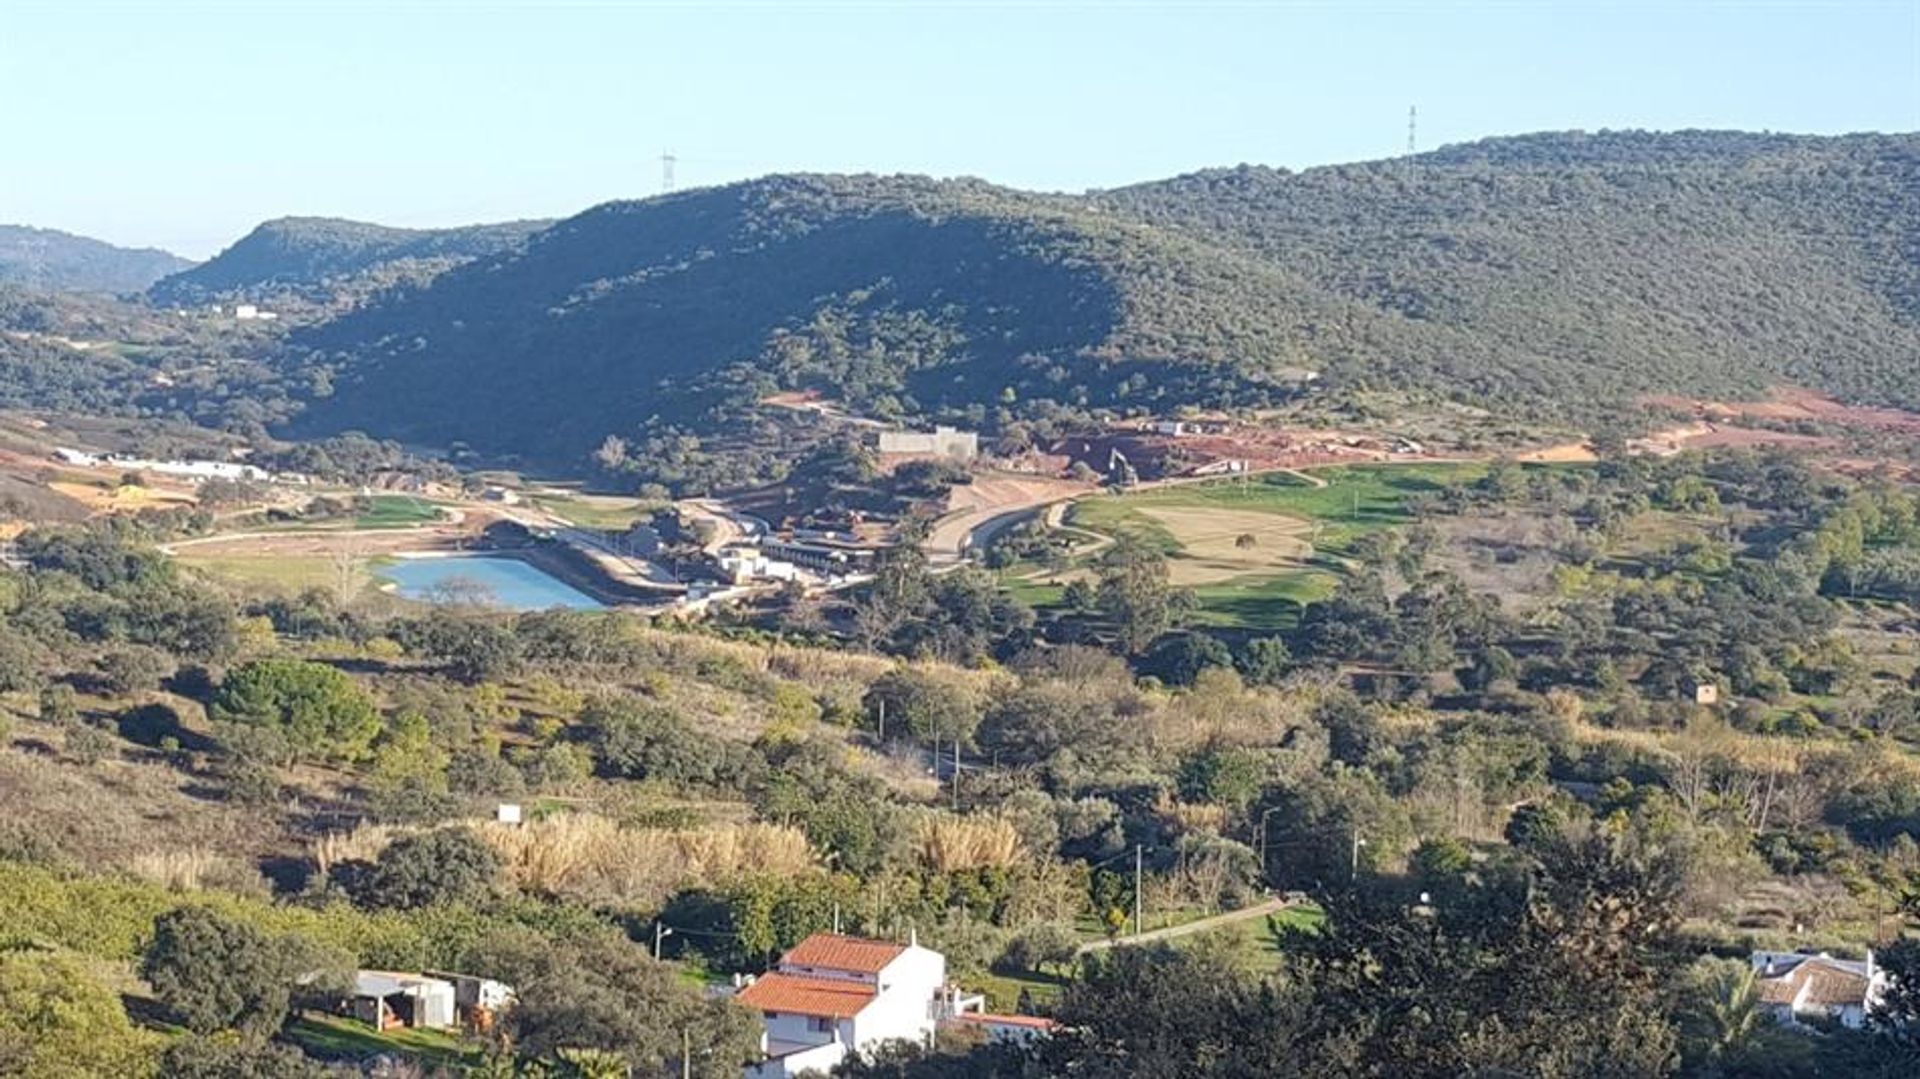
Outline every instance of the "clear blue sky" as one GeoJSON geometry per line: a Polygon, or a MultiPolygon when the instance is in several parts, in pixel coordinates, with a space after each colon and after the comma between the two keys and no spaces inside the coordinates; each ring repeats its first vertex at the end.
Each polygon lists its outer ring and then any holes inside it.
{"type": "Polygon", "coordinates": [[[0,221],[48,226],[205,257],[268,216],[318,213],[417,226],[572,213],[603,200],[656,193],[663,149],[675,151],[682,188],[788,169],[973,175],[1022,187],[1084,190],[1245,161],[1296,167],[1388,156],[1404,147],[1407,105],[1418,103],[1421,146],[1543,129],[1721,127],[1823,133],[1920,129],[1920,0],[1713,3],[1709,2],[1234,3],[794,2],[783,3],[151,2],[0,0],[0,221]]]}

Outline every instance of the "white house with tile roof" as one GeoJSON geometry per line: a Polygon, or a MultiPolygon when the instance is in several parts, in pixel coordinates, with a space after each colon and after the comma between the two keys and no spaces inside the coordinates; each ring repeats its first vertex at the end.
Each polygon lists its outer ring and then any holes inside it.
{"type": "Polygon", "coordinates": [[[741,989],[736,999],[762,1013],[765,1026],[762,1047],[767,1059],[745,1070],[749,1079],[777,1079],[811,1070],[826,1071],[854,1052],[896,1039],[926,1044],[953,1004],[947,998],[945,956],[915,943],[901,944],[818,932],[784,954],[775,968],[741,989]]]}
{"type": "Polygon", "coordinates": [[[1884,996],[1888,978],[1869,951],[1863,961],[1842,960],[1825,953],[1814,954],[1755,951],[1751,957],[1759,1002],[1781,1023],[1835,1023],[1852,1030],[1861,1029],[1884,996]]]}

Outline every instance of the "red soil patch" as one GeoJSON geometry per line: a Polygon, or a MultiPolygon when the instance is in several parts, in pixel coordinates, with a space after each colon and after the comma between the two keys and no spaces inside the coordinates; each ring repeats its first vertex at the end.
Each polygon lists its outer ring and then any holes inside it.
{"type": "Polygon", "coordinates": [[[1703,420],[1735,421],[1744,417],[1790,422],[1807,421],[1842,425],[1861,429],[1920,435],[1920,414],[1895,408],[1844,404],[1827,395],[1803,388],[1782,386],[1773,388],[1768,399],[1749,402],[1722,402],[1670,396],[1645,397],[1646,403],[1690,412],[1703,420]]]}

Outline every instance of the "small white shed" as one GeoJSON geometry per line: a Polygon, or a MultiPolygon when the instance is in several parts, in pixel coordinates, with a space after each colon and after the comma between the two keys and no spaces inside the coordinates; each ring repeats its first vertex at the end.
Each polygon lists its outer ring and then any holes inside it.
{"type": "Polygon", "coordinates": [[[448,981],[423,975],[369,970],[356,971],[352,1008],[353,1015],[381,1030],[403,1027],[445,1029],[457,1026],[455,985],[448,981]]]}

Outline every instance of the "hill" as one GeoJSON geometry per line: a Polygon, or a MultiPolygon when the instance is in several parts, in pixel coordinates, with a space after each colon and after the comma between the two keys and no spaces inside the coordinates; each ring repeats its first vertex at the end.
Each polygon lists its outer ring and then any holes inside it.
{"type": "Polygon", "coordinates": [[[1717,133],[1533,135],[1453,147],[1416,158],[1296,172],[1240,167],[1079,197],[1027,194],[982,183],[903,177],[788,176],[595,208],[539,234],[523,249],[494,254],[294,336],[295,366],[326,365],[330,390],[299,423],[303,430],[362,428],[382,435],[574,462],[610,434],[656,433],[665,421],[703,433],[723,432],[770,389],[813,387],[875,414],[948,414],[990,427],[1068,409],[1260,404],[1289,394],[1307,369],[1332,393],[1388,386],[1584,423],[1604,423],[1637,395],[1657,389],[1728,395],[1788,379],[1874,401],[1920,405],[1909,368],[1920,338],[1920,137],[1815,138],[1717,133]]]}
{"type": "Polygon", "coordinates": [[[265,222],[211,260],[158,282],[149,292],[160,303],[195,303],[226,296],[261,298],[288,294],[318,301],[361,296],[394,283],[427,281],[436,273],[467,260],[511,250],[547,223],[536,220],[432,230],[404,229],[338,219],[291,217],[265,222]]]}
{"type": "Polygon", "coordinates": [[[191,261],[158,249],[131,249],[60,231],[17,225],[0,225],[0,283],[52,291],[81,291],[119,293],[141,291],[163,277],[194,266],[191,261]]]}

